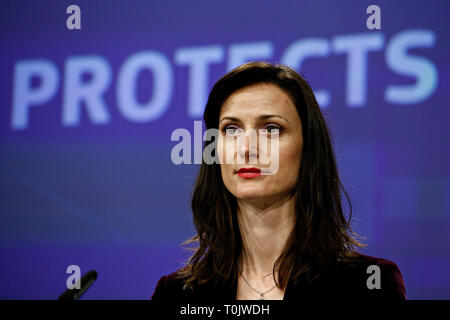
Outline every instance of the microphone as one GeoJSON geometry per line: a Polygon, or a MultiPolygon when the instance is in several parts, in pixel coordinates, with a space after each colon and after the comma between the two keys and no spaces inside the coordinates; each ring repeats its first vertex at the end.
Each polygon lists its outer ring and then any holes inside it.
{"type": "Polygon", "coordinates": [[[58,300],[63,300],[68,301],[72,300],[77,300],[87,291],[90,286],[94,283],[98,276],[97,271],[93,270],[92,270],[88,272],[81,278],[80,282],[80,289],[72,288],[74,289],[68,289],[63,293],[60,295],[58,300]]]}

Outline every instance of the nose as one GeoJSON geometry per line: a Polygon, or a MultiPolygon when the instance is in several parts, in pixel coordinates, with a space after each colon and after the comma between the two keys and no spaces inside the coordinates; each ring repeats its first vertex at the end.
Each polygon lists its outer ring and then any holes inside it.
{"type": "Polygon", "coordinates": [[[247,130],[244,135],[240,135],[238,139],[238,154],[241,161],[237,163],[243,163],[256,164],[258,157],[258,137],[255,130],[247,130]]]}

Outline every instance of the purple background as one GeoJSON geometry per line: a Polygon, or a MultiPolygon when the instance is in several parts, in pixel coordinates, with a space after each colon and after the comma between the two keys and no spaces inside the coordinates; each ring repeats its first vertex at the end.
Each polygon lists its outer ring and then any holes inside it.
{"type": "MultiPolygon", "coordinates": [[[[190,193],[199,165],[174,165],[170,156],[174,144],[170,139],[173,130],[184,127],[193,132],[193,121],[202,119],[188,115],[189,78],[190,67],[176,63],[175,51],[189,47],[220,46],[224,59],[209,66],[207,91],[228,70],[229,50],[235,44],[269,42],[274,50],[267,61],[279,62],[289,46],[298,40],[312,38],[325,40],[331,49],[326,57],[306,59],[301,69],[315,90],[327,90],[331,97],[330,104],[323,108],[332,132],[339,169],[354,206],[353,228],[366,237],[367,248],[362,253],[394,260],[402,271],[409,299],[450,299],[450,258],[449,111],[449,54],[448,1],[376,1],[381,10],[381,30],[368,30],[366,8],[373,3],[368,1],[255,1],[228,2],[188,1],[1,1],[0,13],[0,299],[55,299],[65,290],[67,265],[78,264],[83,273],[96,268],[100,277],[83,299],[149,299],[159,277],[179,268],[185,255],[179,244],[194,234],[190,208],[190,193]],[[159,52],[170,62],[173,86],[167,110],[155,120],[137,123],[129,120],[119,112],[116,99],[118,73],[131,55],[148,50],[159,52]],[[65,64],[69,58],[89,55],[101,57],[111,67],[110,83],[103,98],[111,119],[105,124],[94,124],[84,109],[79,123],[72,127],[64,126],[61,120],[64,96],[65,64]],[[397,34],[412,30],[425,30],[434,35],[435,41],[430,47],[418,46],[408,50],[408,54],[425,59],[435,68],[437,85],[424,99],[402,104],[390,103],[385,97],[386,87],[414,85],[416,78],[393,71],[386,61],[387,46],[397,34]],[[15,73],[18,61],[27,61],[44,58],[54,64],[59,74],[58,89],[44,104],[30,108],[27,128],[15,131],[11,123],[15,73]],[[366,56],[367,100],[359,107],[350,107],[346,100],[347,56],[332,49],[333,40],[342,35],[378,35],[384,40],[381,49],[372,51],[366,56]],[[73,3],[81,7],[81,30],[68,30],[66,8],[73,3]]],[[[152,71],[141,72],[136,89],[139,102],[146,103],[154,93],[152,71]]],[[[30,88],[39,88],[40,80],[32,79],[30,88]]],[[[82,81],[90,82],[89,74],[82,81]]]]}

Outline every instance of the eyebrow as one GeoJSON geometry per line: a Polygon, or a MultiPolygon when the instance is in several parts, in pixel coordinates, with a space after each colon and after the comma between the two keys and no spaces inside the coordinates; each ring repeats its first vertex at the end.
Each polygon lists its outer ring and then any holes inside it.
{"type": "MultiPolygon", "coordinates": [[[[260,115],[262,116],[258,117],[258,120],[265,120],[271,118],[280,118],[284,120],[288,123],[290,123],[289,122],[286,118],[279,115],[271,114],[267,114],[265,115],[260,115]]],[[[219,123],[225,120],[229,120],[237,122],[241,122],[241,120],[240,119],[235,117],[228,116],[223,118],[219,121],[219,123]]]]}

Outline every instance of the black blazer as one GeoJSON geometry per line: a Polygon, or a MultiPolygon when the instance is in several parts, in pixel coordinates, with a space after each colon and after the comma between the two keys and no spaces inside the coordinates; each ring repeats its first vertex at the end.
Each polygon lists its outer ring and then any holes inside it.
{"type": "MultiPolygon", "coordinates": [[[[352,264],[340,264],[336,267],[327,271],[314,281],[308,281],[306,277],[302,277],[296,286],[291,279],[288,281],[283,300],[292,302],[308,299],[318,300],[325,299],[341,300],[346,299],[375,299],[406,300],[406,292],[404,282],[400,270],[394,262],[384,259],[358,254],[357,262],[352,264]],[[373,273],[367,273],[367,268],[371,265],[377,265],[380,269],[380,289],[375,288],[369,289],[367,285],[367,280],[373,273]]],[[[178,301],[182,300],[199,302],[212,301],[231,301],[236,300],[237,287],[237,283],[227,287],[215,288],[210,285],[205,284],[198,286],[192,291],[183,288],[183,280],[174,278],[178,270],[160,278],[157,284],[151,299],[154,300],[163,300],[178,301]]]]}

